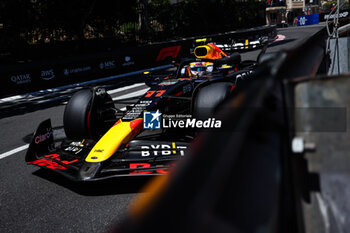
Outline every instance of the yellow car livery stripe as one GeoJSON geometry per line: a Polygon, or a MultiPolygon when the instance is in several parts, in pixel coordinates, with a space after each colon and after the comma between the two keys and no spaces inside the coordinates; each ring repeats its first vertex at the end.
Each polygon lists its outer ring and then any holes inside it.
{"type": "Polygon", "coordinates": [[[106,160],[112,156],[118,149],[123,143],[126,143],[136,136],[142,128],[143,119],[137,119],[130,122],[123,122],[120,120],[112,127],[108,130],[102,138],[97,142],[88,155],[85,160],[87,162],[101,162],[106,160]]]}

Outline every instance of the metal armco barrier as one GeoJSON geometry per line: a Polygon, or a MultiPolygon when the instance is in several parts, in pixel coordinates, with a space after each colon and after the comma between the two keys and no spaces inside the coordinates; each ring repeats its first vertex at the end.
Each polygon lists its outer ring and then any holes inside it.
{"type": "Polygon", "coordinates": [[[159,44],[140,47],[126,48],[121,48],[116,51],[108,53],[95,54],[84,57],[63,58],[38,62],[34,62],[25,64],[19,64],[7,66],[1,69],[0,76],[3,84],[0,88],[0,96],[5,96],[23,93],[75,83],[128,72],[169,63],[170,60],[181,56],[186,56],[185,52],[190,50],[190,43],[184,43],[168,42],[170,43],[159,44]]]}
{"type": "MultiPolygon", "coordinates": [[[[180,40],[158,43],[150,45],[127,48],[120,48],[112,52],[65,58],[58,58],[53,60],[39,61],[28,63],[8,65],[0,67],[0,76],[2,85],[0,87],[0,97],[2,97],[50,88],[104,77],[147,68],[162,65],[169,63],[172,59],[191,56],[190,51],[195,45],[195,40],[202,37],[192,37],[180,40]]],[[[260,37],[265,36],[273,39],[276,35],[276,28],[269,26],[263,26],[246,30],[229,32],[207,36],[213,40],[226,41],[242,39],[256,39],[260,37]]]]}

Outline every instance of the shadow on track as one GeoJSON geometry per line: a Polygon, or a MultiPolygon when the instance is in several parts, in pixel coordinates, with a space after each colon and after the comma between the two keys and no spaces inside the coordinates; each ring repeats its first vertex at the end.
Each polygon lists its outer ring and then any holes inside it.
{"type": "Polygon", "coordinates": [[[32,173],[34,175],[54,183],[58,185],[68,189],[74,192],[84,196],[97,196],[112,195],[134,193],[138,193],[151,177],[132,177],[112,178],[108,180],[91,182],[74,182],[67,179],[57,174],[44,169],[40,169],[32,173]]]}

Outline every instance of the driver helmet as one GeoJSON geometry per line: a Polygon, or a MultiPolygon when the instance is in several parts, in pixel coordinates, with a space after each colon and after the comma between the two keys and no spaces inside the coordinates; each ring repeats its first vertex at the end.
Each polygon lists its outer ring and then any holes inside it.
{"type": "Polygon", "coordinates": [[[190,63],[190,70],[192,75],[195,76],[200,77],[207,73],[208,72],[212,72],[213,70],[213,63],[211,62],[194,62],[190,63]]]}

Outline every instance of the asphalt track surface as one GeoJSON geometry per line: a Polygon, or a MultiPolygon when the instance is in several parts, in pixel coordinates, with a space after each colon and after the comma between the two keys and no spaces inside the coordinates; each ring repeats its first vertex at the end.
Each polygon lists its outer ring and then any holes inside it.
{"type": "MultiPolygon", "coordinates": [[[[51,117],[53,127],[59,129],[62,125],[62,118],[66,99],[60,99],[49,103],[33,101],[6,110],[6,114],[2,115],[0,121],[1,136],[0,141],[0,232],[106,232],[112,225],[122,221],[124,215],[132,200],[140,190],[147,180],[143,178],[114,179],[109,181],[96,183],[82,184],[69,182],[63,178],[33,166],[27,166],[24,160],[26,150],[22,147],[28,144],[34,131],[40,122],[51,117]],[[17,153],[12,150],[19,148],[17,153]]],[[[284,35],[286,39],[271,44],[267,51],[272,52],[284,49],[291,49],[321,29],[322,26],[310,26],[306,27],[278,29],[278,34],[284,35]]],[[[130,76],[123,79],[118,79],[113,82],[106,83],[107,88],[112,91],[112,98],[121,98],[139,95],[146,91],[147,86],[144,85],[138,76],[130,76]]],[[[251,51],[242,54],[242,58],[255,60],[260,51],[251,51]]],[[[64,91],[61,95],[66,95],[64,91]]]]}

